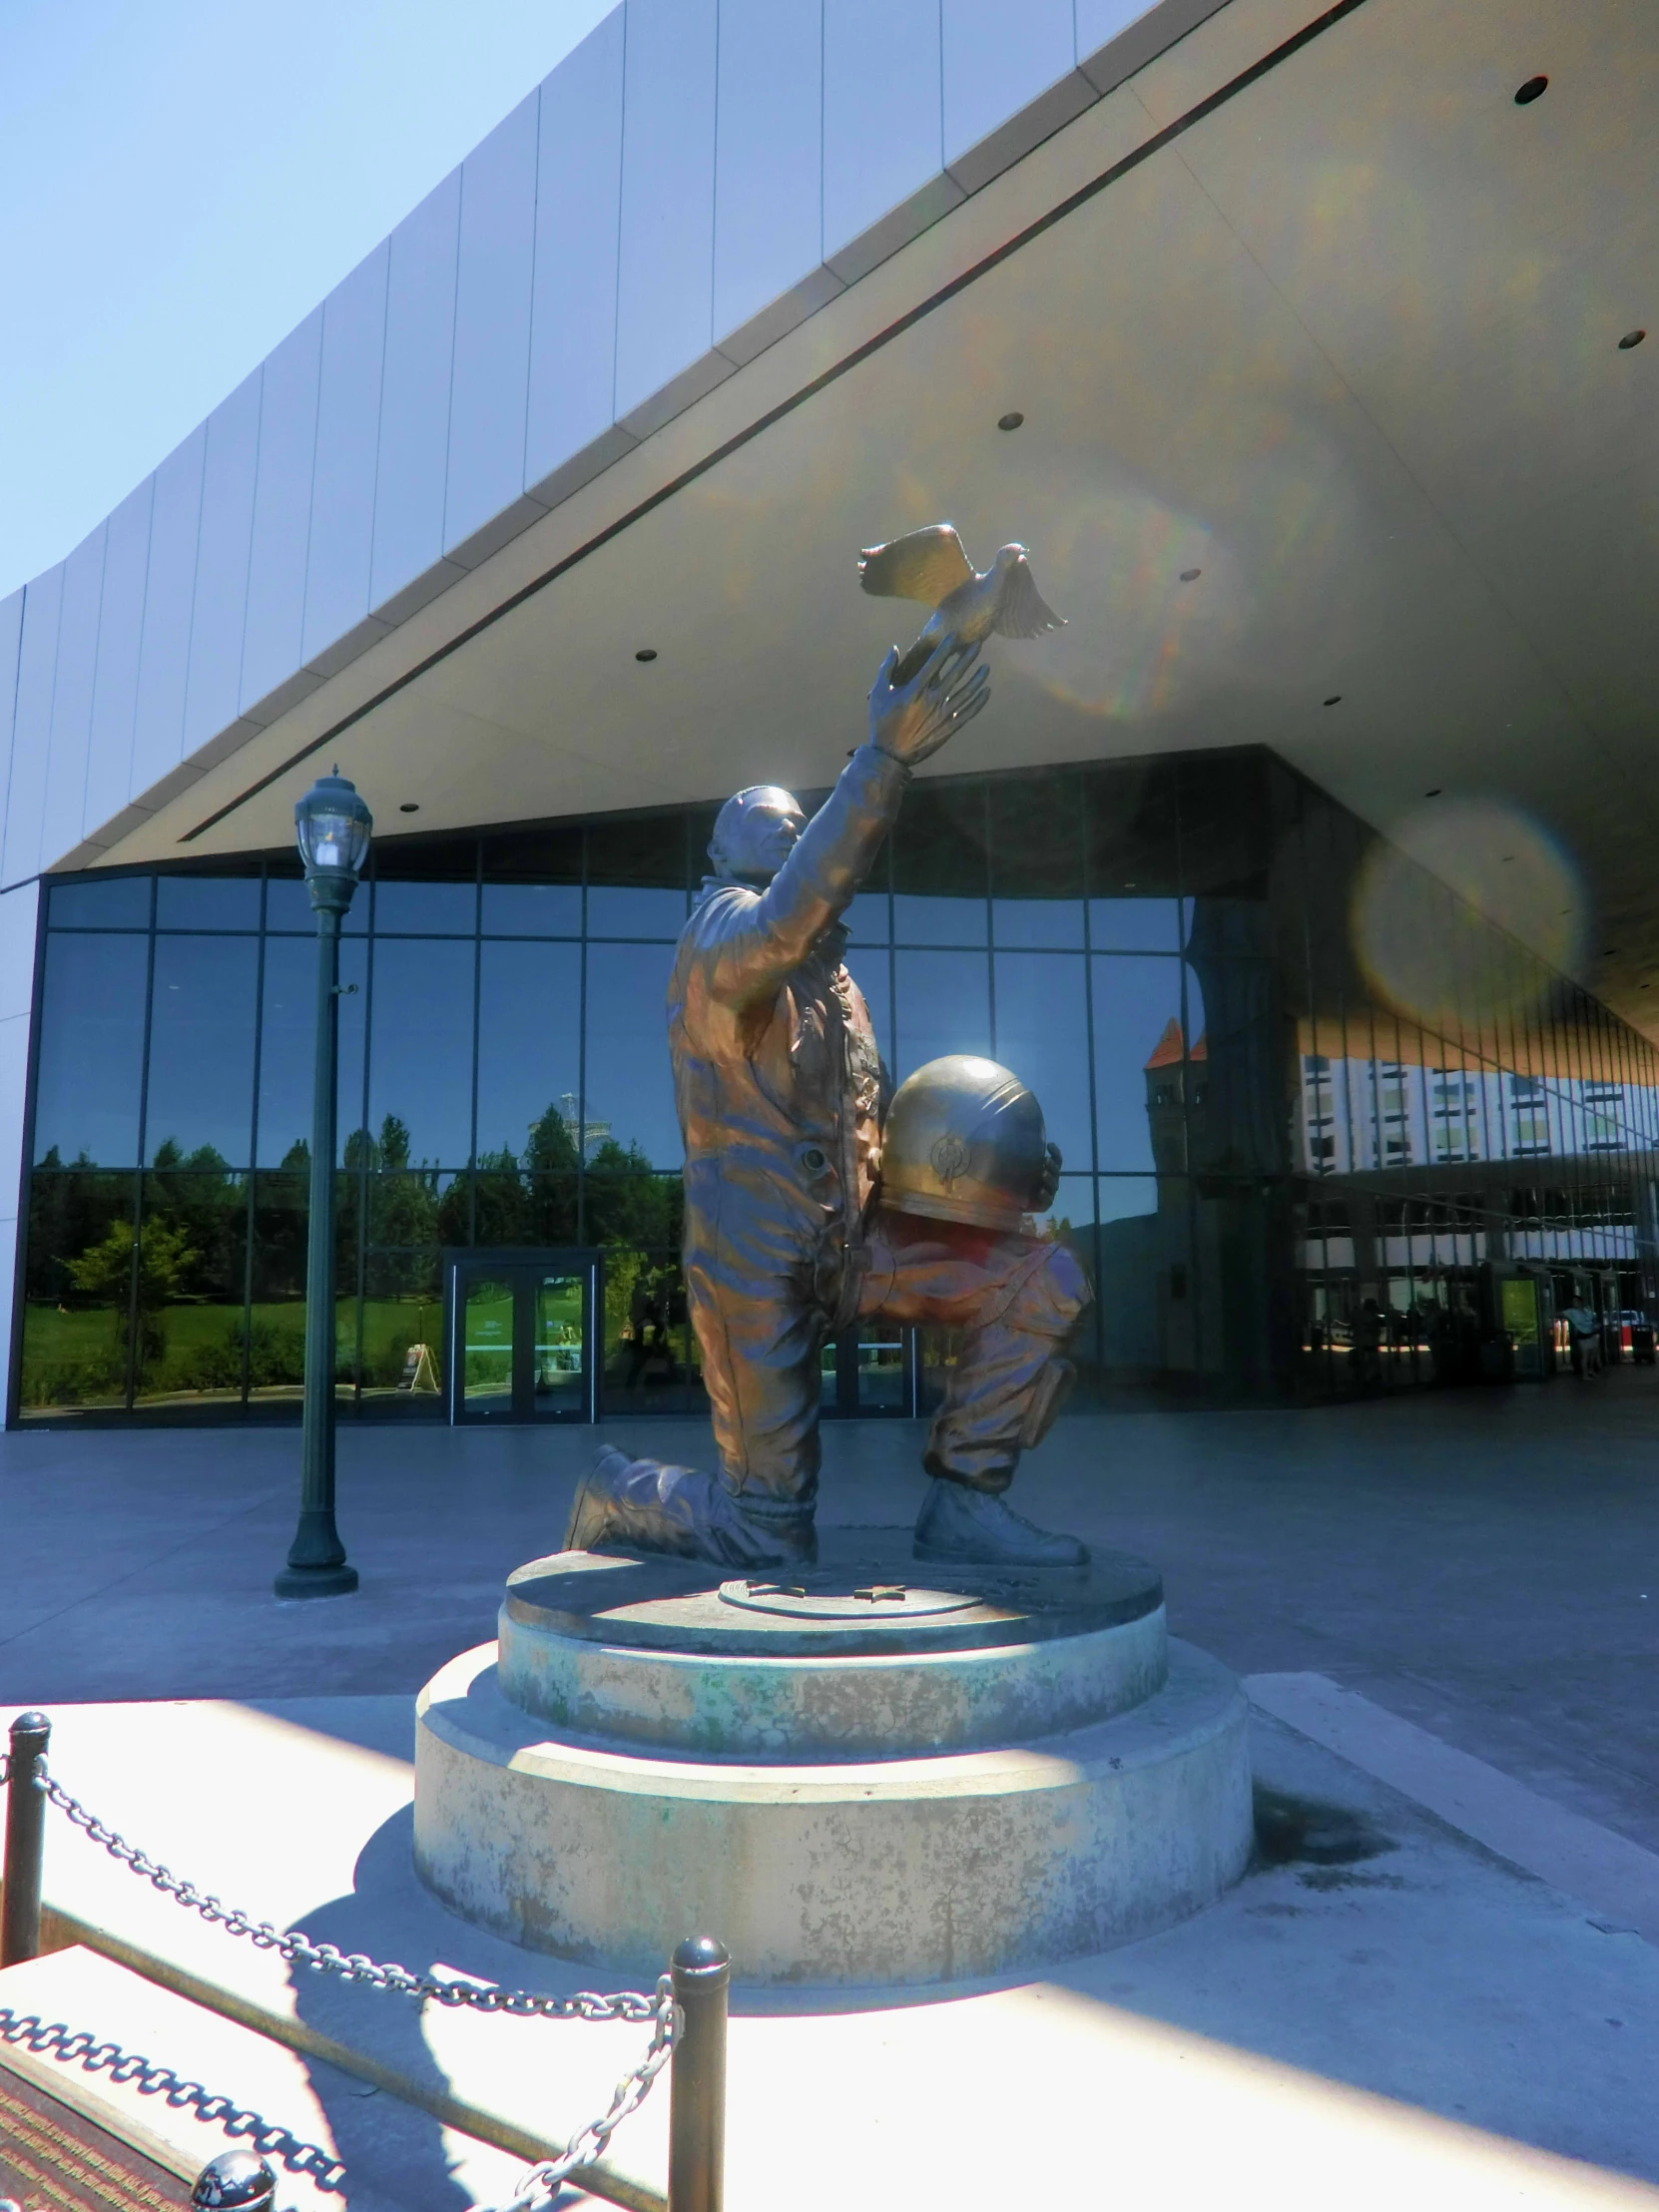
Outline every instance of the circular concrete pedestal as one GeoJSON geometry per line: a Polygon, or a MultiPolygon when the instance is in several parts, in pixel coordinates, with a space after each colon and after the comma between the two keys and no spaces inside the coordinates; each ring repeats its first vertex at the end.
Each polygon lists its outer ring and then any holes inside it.
{"type": "Polygon", "coordinates": [[[1159,1577],[1141,1562],[1110,1556],[1079,1572],[1012,1576],[912,1564],[895,1531],[834,1532],[819,1568],[745,1579],[684,1562],[562,1554],[517,1571],[502,1609],[500,1643],[458,1657],[427,1685],[418,1704],[415,1857],[422,1880],[455,1912],[532,1948],[651,1973],[690,1927],[719,1932],[743,1980],[897,1985],[1030,1970],[1140,1936],[1205,1906],[1244,1871],[1252,1836],[1245,1698],[1216,1661],[1166,1638],[1159,1577]]]}

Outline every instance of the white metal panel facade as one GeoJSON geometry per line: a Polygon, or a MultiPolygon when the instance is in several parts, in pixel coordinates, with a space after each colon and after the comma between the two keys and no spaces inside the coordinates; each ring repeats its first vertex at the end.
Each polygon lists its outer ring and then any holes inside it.
{"type": "Polygon", "coordinates": [[[540,91],[532,315],[524,474],[526,488],[533,488],[610,429],[614,418],[625,11],[619,8],[546,80],[540,91]]]}
{"type": "Polygon", "coordinates": [[[162,463],[155,476],[143,633],[133,742],[131,796],[142,795],[178,766],[181,755],[208,426],[203,425],[162,463]]]}
{"type": "Polygon", "coordinates": [[[76,548],[65,564],[51,724],[50,749],[41,830],[42,852],[55,852],[79,843],[84,807],[107,527],[104,523],[76,548]]]}
{"type": "Polygon", "coordinates": [[[376,468],[386,317],[389,247],[383,244],[341,282],[324,302],[310,521],[301,644],[302,658],[309,663],[357,625],[368,614],[376,489],[376,468]]]}
{"type": "Polygon", "coordinates": [[[519,498],[523,490],[535,227],[539,98],[532,94],[469,156],[462,169],[455,324],[444,517],[444,551],[453,552],[519,498]]]}
{"type": "Polygon", "coordinates": [[[125,809],[129,799],[155,479],[150,477],[112,513],[108,525],[82,834],[90,834],[125,809]]]}
{"type": "Polygon", "coordinates": [[[254,372],[208,419],[182,750],[187,756],[238,720],[261,417],[263,370],[254,372]]]}

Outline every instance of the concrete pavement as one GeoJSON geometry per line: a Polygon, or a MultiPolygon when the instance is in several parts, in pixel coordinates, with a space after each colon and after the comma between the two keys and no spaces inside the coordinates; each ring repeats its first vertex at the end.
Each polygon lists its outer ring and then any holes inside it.
{"type": "MultiPolygon", "coordinates": [[[[1021,1474],[1014,1500],[1035,1517],[1144,1554],[1164,1568],[1172,1628],[1244,1673],[1314,1672],[1330,1678],[1583,1815],[1659,1851],[1659,1703],[1651,1694],[1659,1645],[1659,1370],[1621,1370],[1587,1385],[1463,1392],[1298,1411],[1067,1416],[1021,1474]]],[[[75,1700],[412,1693],[451,1655],[490,1637],[505,1573],[558,1543],[576,1476],[602,1432],[581,1428],[476,1430],[364,1424],[340,1430],[339,1522],[363,1586],[352,1598],[278,1606],[270,1589],[294,1524],[298,1433],[269,1428],[11,1433],[0,1440],[0,1706],[75,1700]]],[[[923,1492],[915,1424],[826,1424],[823,1516],[828,1523],[908,1523],[923,1492]]],[[[604,1439],[676,1459],[707,1457],[708,1429],[695,1421],[608,1422],[604,1439]]]]}

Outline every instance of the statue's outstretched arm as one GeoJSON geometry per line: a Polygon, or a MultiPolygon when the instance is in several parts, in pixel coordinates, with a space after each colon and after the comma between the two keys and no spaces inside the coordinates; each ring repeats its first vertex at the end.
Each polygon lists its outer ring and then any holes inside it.
{"type": "Polygon", "coordinates": [[[854,753],[824,806],[815,814],[766,891],[731,914],[714,954],[710,986],[715,998],[736,1008],[770,995],[851,902],[896,817],[913,763],[926,758],[978,712],[987,698],[987,672],[975,668],[979,650],[947,638],[906,685],[891,684],[897,649],[890,650],[869,696],[869,740],[854,753]]]}

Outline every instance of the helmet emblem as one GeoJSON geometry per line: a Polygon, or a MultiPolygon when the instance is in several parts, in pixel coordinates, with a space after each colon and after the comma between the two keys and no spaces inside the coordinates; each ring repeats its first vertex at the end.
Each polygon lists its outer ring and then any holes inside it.
{"type": "Polygon", "coordinates": [[[939,1138],[932,1147],[929,1156],[930,1162],[940,1181],[948,1186],[963,1173],[969,1162],[968,1148],[957,1135],[948,1134],[939,1138]]]}

